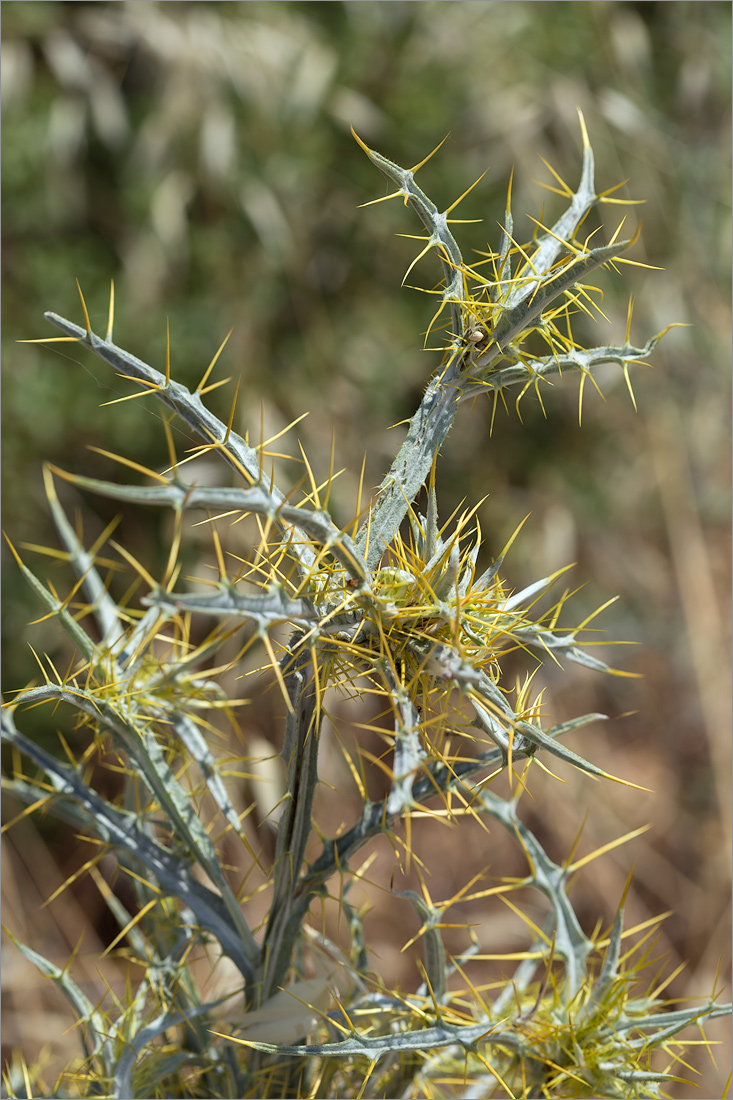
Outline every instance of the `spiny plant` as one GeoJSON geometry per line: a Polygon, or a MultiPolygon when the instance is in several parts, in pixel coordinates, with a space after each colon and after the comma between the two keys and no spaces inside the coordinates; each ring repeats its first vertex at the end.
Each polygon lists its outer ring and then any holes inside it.
{"type": "Polygon", "coordinates": [[[617,363],[631,391],[629,365],[644,362],[664,332],[638,347],[630,343],[631,306],[623,345],[584,347],[572,334],[573,317],[600,314],[600,292],[585,281],[600,267],[618,271],[632,242],[617,229],[605,246],[579,234],[591,209],[625,201],[595,188],[593,155],[582,118],[583,170],[576,192],[552,173],[568,208],[550,228],[538,220],[530,242],[516,240],[509,191],[499,246],[467,264],[450,228],[458,200],[442,213],[415,183],[416,168],[405,170],[356,140],[427,229],[414,264],[434,250],[443,269],[427,339],[440,339],[441,357],[399,451],[374,498],[345,524],[328,512],[334,467],[321,484],[303,452],[303,479],[283,492],[275,485],[273,438],[253,446],[222,421],[203,404],[223,343],[193,392],[171,378],[169,345],[164,374],[113,343],[114,292],[105,336],[94,333],[83,296],[84,327],[47,312],[65,340],[85,346],[145,395],[163,402],[170,467],[161,473],[119,458],[147,481],[128,486],[44,468],[49,505],[76,581],[65,596],[39,580],[14,550],[20,570],[77,650],[66,672],[39,658],[42,681],[17,693],[3,710],[3,733],[13,761],[3,787],[30,812],[53,814],[94,841],[95,853],[87,864],[119,925],[120,955],[131,964],[126,988],[93,1004],[69,973],[15,938],[18,949],[64,991],[78,1019],[82,1052],[51,1087],[19,1058],[4,1073],[5,1094],[92,1097],[656,1097],[684,1063],[682,1029],[731,1010],[711,999],[702,1007],[671,1007],[644,974],[653,957],[655,922],[624,930],[622,896],[612,927],[585,934],[569,896],[570,879],[593,855],[556,864],[520,816],[520,799],[537,770],[553,757],[598,780],[615,778],[565,745],[566,735],[605,716],[593,713],[548,726],[532,675],[544,661],[566,661],[614,674],[584,643],[590,618],[571,629],[558,627],[568,590],[543,612],[538,606],[559,573],[514,593],[500,572],[509,546],[482,572],[477,564],[482,541],[476,505],[439,521],[436,487],[437,455],[462,404],[486,393],[496,405],[573,372],[584,386],[600,363],[617,363]],[[410,993],[373,969],[358,892],[368,890],[375,853],[357,859],[368,840],[387,837],[397,866],[420,888],[403,891],[419,923],[419,985],[410,993]],[[281,757],[285,776],[272,854],[255,826],[258,745],[237,747],[241,700],[224,688],[257,650],[284,703],[281,757]],[[171,509],[175,520],[168,559],[158,580],[106,531],[87,550],[56,495],[55,478],[126,504],[171,509]],[[426,820],[462,829],[495,822],[517,846],[527,869],[519,877],[480,873],[446,899],[434,900],[429,888],[430,864],[414,842],[426,820]],[[355,821],[329,836],[318,823],[319,753],[337,692],[369,701],[378,714],[339,744],[361,806],[355,821]],[[446,919],[450,908],[498,898],[514,915],[528,945],[518,953],[486,955],[470,921],[446,919]],[[81,751],[62,741],[63,759],[33,741],[16,726],[17,713],[64,703],[76,717],[81,751]],[[188,516],[210,526],[214,573],[193,587],[181,582],[188,516]],[[201,455],[221,458],[240,484],[213,487],[186,480],[186,464],[201,455]],[[102,877],[97,864],[111,852],[136,892],[132,907],[102,877]],[[183,461],[174,450],[174,421],[204,441],[183,461]],[[484,982],[480,963],[496,957],[518,961],[499,981],[484,982]],[[138,574],[126,593],[113,597],[120,557],[138,574]],[[202,994],[201,974],[224,973],[215,996],[202,994]],[[527,659],[527,678],[512,685],[504,668],[527,659]],[[116,774],[111,793],[93,780],[102,765],[116,774]],[[239,811],[231,782],[248,783],[249,803],[239,811]],[[464,928],[464,947],[450,954],[445,935],[464,928]],[[375,770],[387,785],[383,798],[367,794],[375,770]],[[221,540],[225,525],[236,529],[236,552],[221,540]],[[377,732],[383,751],[371,752],[363,731],[377,732]],[[324,915],[329,905],[338,918],[330,935],[324,915]],[[216,747],[229,723],[229,749],[216,747]]]}

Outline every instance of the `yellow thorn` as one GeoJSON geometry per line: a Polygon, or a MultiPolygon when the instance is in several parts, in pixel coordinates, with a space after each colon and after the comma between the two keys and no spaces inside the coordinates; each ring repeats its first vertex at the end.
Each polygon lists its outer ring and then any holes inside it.
{"type": "Polygon", "coordinates": [[[207,368],[197,387],[195,392],[200,393],[202,392],[211,371],[216,363],[231,335],[233,331],[233,327],[229,331],[207,368]]]}
{"type": "Polygon", "coordinates": [[[294,711],[292,702],[288,693],[280,664],[276,657],[267,630],[262,630],[259,634],[267,651],[270,662],[270,666],[275,675],[288,711],[293,715],[294,711]]]}
{"type": "Polygon", "coordinates": [[[49,338],[27,339],[21,339],[16,341],[17,343],[30,344],[48,344],[60,342],[78,342],[78,337],[47,337],[49,338]]]}
{"type": "Polygon", "coordinates": [[[235,409],[241,380],[241,375],[238,380],[228,422],[227,429],[223,443],[227,443],[231,433],[235,409]]]}
{"type": "Polygon", "coordinates": [[[630,341],[630,336],[634,302],[633,292],[630,296],[627,314],[626,341],[628,344],[630,341]]]}
{"type": "Polygon", "coordinates": [[[103,958],[108,955],[120,940],[124,938],[131,929],[159,902],[159,898],[153,898],[145,905],[138,912],[112,941],[107,947],[101,956],[103,958]]]}
{"type": "Polygon", "coordinates": [[[140,563],[134,558],[132,554],[114,540],[110,539],[109,543],[136,571],[146,582],[150,587],[152,591],[158,587],[156,582],[140,563]]]}
{"type": "Polygon", "coordinates": [[[91,335],[91,326],[87,309],[83,294],[78,279],[76,279],[76,283],[81,300],[83,311],[84,313],[87,335],[91,335]]]}
{"type": "Polygon", "coordinates": [[[332,429],[331,443],[329,461],[329,468],[328,479],[326,485],[326,491],[323,503],[323,508],[327,511],[329,503],[332,483],[334,479],[335,438],[334,430],[332,429]]]}
{"type": "Polygon", "coordinates": [[[113,336],[114,310],[114,280],[111,280],[110,297],[108,320],[106,336],[105,337],[106,342],[111,343],[113,336]]]}
{"type": "Polygon", "coordinates": [[[3,531],[3,535],[16,561],[19,566],[24,567],[24,564],[6,532],[3,531]]]}
{"type": "Polygon", "coordinates": [[[227,384],[231,381],[231,376],[228,376],[198,391],[202,397],[227,384]]]}
{"type": "Polygon", "coordinates": [[[362,500],[364,485],[364,480],[366,461],[366,453],[365,451],[360,472],[357,495],[356,509],[353,523],[350,525],[351,529],[352,537],[356,535],[358,524],[362,511],[362,500]]]}
{"type": "Polygon", "coordinates": [[[177,469],[177,459],[173,437],[170,425],[175,414],[172,414],[170,418],[163,418],[163,426],[166,439],[168,454],[170,465],[169,469],[173,472],[177,469]]]}
{"type": "Polygon", "coordinates": [[[428,253],[434,245],[438,244],[439,242],[431,237],[425,247],[412,262],[409,266],[402,280],[403,287],[407,278],[420,259],[428,253]]]}
{"type": "MultiPolygon", "coordinates": [[[[575,861],[566,864],[568,874],[576,872],[586,865],[609,852],[647,832],[653,826],[645,825],[631,831],[604,845],[575,861]]],[[[621,903],[623,906],[631,880],[631,872],[622,896],[621,903]]]]}
{"type": "Polygon", "coordinates": [[[623,367],[623,372],[625,380],[632,402],[635,412],[638,412],[637,406],[628,370],[628,362],[624,362],[623,367]]]}
{"type": "MultiPolygon", "coordinates": [[[[470,185],[464,193],[450,206],[444,211],[445,215],[449,214],[454,209],[458,206],[458,205],[483,178],[487,173],[488,169],[478,177],[474,183],[470,185]]],[[[472,219],[472,221],[479,220],[481,219],[472,219]]]]}
{"type": "Polygon", "coordinates": [[[270,437],[259,445],[259,449],[263,449],[271,444],[283,436],[302,420],[310,414],[306,412],[297,417],[284,428],[277,432],[274,436],[270,437]]]}
{"type": "Polygon", "coordinates": [[[410,173],[415,173],[431,159],[431,158],[442,146],[447,140],[450,135],[450,131],[435,148],[420,162],[410,169],[410,173]]]}
{"type": "Polygon", "coordinates": [[[320,501],[318,489],[313,472],[301,442],[302,441],[298,440],[298,445],[301,452],[311,487],[313,501],[315,506],[320,509],[322,506],[320,501]]]}
{"type": "Polygon", "coordinates": [[[227,573],[222,550],[221,544],[216,527],[212,522],[211,526],[216,558],[219,570],[220,580],[224,584],[227,580],[227,573]]]}
{"type": "Polygon", "coordinates": [[[359,137],[354,129],[353,125],[350,126],[351,133],[354,138],[362,149],[368,154],[372,152],[370,148],[366,145],[360,137],[359,137]]]}
{"type": "MultiPolygon", "coordinates": [[[[562,192],[554,192],[557,193],[561,193],[566,197],[572,197],[573,193],[571,188],[569,186],[559,175],[544,157],[540,154],[540,158],[545,166],[557,181],[562,189],[562,192]]],[[[551,188],[546,188],[550,190],[555,190],[551,188]]],[[[542,186],[547,187],[547,185],[543,185],[542,186]]]]}
{"type": "Polygon", "coordinates": [[[584,148],[590,147],[589,137],[587,131],[583,113],[581,109],[577,108],[578,115],[581,128],[582,138],[584,148]]]}
{"type": "Polygon", "coordinates": [[[375,205],[382,202],[391,200],[391,199],[405,195],[404,191],[400,190],[378,198],[359,205],[359,209],[365,208],[371,205],[375,205]]]}
{"type": "Polygon", "coordinates": [[[150,393],[150,390],[140,390],[138,392],[105,402],[101,403],[99,407],[107,407],[118,403],[122,403],[131,400],[137,399],[150,393]]]}
{"type": "Polygon", "coordinates": [[[513,179],[514,167],[512,167],[510,174],[509,184],[507,190],[507,198],[505,210],[507,214],[511,214],[511,196],[513,183],[513,179]]]}
{"type": "MultiPolygon", "coordinates": [[[[150,477],[166,486],[170,484],[169,480],[156,472],[134,461],[89,444],[88,449],[92,451],[139,472],[145,476],[150,477]]],[[[62,477],[64,476],[59,470],[62,477]]],[[[53,466],[49,468],[55,469],[53,466]]],[[[67,481],[71,476],[70,474],[67,481]]]]}

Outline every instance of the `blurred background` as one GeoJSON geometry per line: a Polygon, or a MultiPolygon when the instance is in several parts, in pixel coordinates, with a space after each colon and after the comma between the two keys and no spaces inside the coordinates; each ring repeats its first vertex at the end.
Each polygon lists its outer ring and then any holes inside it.
{"type": "MultiPolygon", "coordinates": [[[[628,924],[668,911],[654,954],[681,971],[665,992],[674,998],[705,997],[716,983],[730,997],[730,160],[731,4],[723,3],[334,2],[330,3],[16,2],[2,4],[3,527],[15,545],[57,545],[43,490],[42,461],[98,477],[119,477],[119,468],[88,448],[98,446],[154,468],[168,462],[158,408],[136,401],[100,408],[130,387],[76,346],[17,344],[54,333],[42,316],[49,309],[82,323],[77,277],[97,332],[106,327],[110,279],[116,286],[115,342],[162,370],[166,319],[170,320],[173,375],[194,387],[230,327],[234,329],[217,371],[241,380],[236,427],[259,438],[261,412],[269,435],[307,411],[296,432],[318,475],[326,477],[333,432],[338,470],[330,507],[339,524],[351,520],[364,453],[366,486],[378,485],[403,436],[393,425],[412,414],[438,356],[421,348],[432,300],[399,284],[417,249],[396,234],[421,232],[414,215],[397,203],[358,209],[389,189],[349,134],[350,124],[368,144],[402,165],[416,164],[449,135],[418,181],[442,209],[486,171],[459,211],[484,223],[455,231],[466,255],[496,243],[511,171],[516,234],[531,238],[529,214],[555,220],[562,201],[536,185],[554,182],[541,157],[575,188],[582,148],[576,109],[583,111],[596,156],[598,190],[629,180],[618,193],[645,205],[614,209],[628,215],[624,236],[644,225],[630,258],[648,265],[599,276],[608,321],[586,335],[595,343],[623,342],[629,293],[634,293],[633,344],[678,321],[645,366],[631,368],[638,414],[615,366],[598,374],[605,401],[588,386],[580,427],[576,378],[543,390],[546,419],[533,396],[492,420],[488,401],[464,408],[442,451],[437,491],[442,517],[489,494],[479,513],[489,561],[530,513],[504,569],[516,588],[570,562],[576,622],[613,595],[619,597],[595,625],[635,645],[608,651],[608,659],[640,680],[546,672],[548,710],[559,719],[589,710],[622,717],[569,743],[608,770],[652,789],[652,795],[573,777],[571,798],[542,786],[524,814],[555,860],[566,858],[589,808],[581,849],[586,852],[646,823],[647,834],[585,869],[573,895],[588,930],[611,919],[633,864],[628,924]]],[[[120,977],[109,958],[100,970],[94,953],[116,934],[99,895],[74,887],[40,912],[39,905],[83,860],[76,841],[52,824],[23,822],[4,835],[4,920],[13,932],[56,961],[65,960],[88,923],[78,965],[89,982],[120,977]]],[[[3,1060],[18,1045],[32,1058],[71,1022],[64,1004],[14,951],[3,966],[3,1060]]],[[[7,554],[3,559],[3,687],[12,692],[38,675],[29,642],[65,666],[69,653],[55,631],[29,625],[41,612],[7,554]]],[[[125,545],[152,569],[164,558],[168,530],[163,519],[133,509],[121,519],[125,545]]],[[[717,1068],[702,1047],[684,1055],[698,1072],[696,1095],[721,1096],[731,1067],[727,1024],[711,1024],[717,1068]]],[[[376,904],[372,929],[385,967],[408,988],[416,983],[414,965],[399,950],[387,896],[376,904]]],[[[91,538],[120,511],[112,502],[62,495],[91,538]]],[[[63,587],[63,568],[26,549],[28,564],[63,587]]],[[[427,257],[407,281],[431,287],[439,265],[427,257]]],[[[227,418],[233,385],[211,396],[213,410],[227,418]]],[[[24,727],[55,741],[44,711],[24,727]]],[[[257,735],[275,738],[263,705],[257,735]]]]}

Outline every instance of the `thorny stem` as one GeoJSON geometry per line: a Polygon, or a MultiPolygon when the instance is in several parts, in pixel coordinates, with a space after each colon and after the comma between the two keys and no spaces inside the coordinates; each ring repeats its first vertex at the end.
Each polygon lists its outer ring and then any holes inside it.
{"type": "Polygon", "coordinates": [[[289,652],[282,661],[285,685],[292,708],[287,715],[284,744],[282,753],[287,769],[287,792],[285,805],[278,829],[273,894],[255,987],[255,994],[259,1003],[266,1001],[284,982],[302,920],[301,907],[295,904],[295,892],[311,828],[314,795],[318,779],[317,766],[320,729],[320,719],[313,652],[303,640],[304,632],[300,631],[293,637],[289,652]]]}
{"type": "Polygon", "coordinates": [[[410,505],[427,479],[436,453],[452,426],[457,410],[460,390],[451,384],[457,373],[460,357],[455,356],[440,375],[431,381],[418,409],[412,418],[406,438],[379,490],[368,519],[362,526],[355,539],[356,548],[364,557],[369,570],[376,568],[386,547],[390,544],[410,505]]]}

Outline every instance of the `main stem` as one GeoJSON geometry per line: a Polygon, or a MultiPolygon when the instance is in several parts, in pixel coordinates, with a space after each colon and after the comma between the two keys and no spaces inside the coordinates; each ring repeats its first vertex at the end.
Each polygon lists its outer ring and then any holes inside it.
{"type": "Polygon", "coordinates": [[[444,369],[430,382],[419,408],[411,419],[407,436],[379,489],[379,494],[367,520],[357,533],[355,544],[370,570],[376,568],[386,548],[392,541],[411,504],[428,478],[435,455],[450,430],[457,411],[462,388],[454,382],[464,353],[456,350],[444,369]]]}
{"type": "Polygon", "coordinates": [[[314,663],[314,653],[303,641],[304,633],[296,632],[284,663],[283,673],[291,709],[287,715],[283,754],[287,767],[287,797],[278,830],[273,896],[255,986],[256,996],[260,1005],[273,995],[284,982],[290,964],[293,948],[300,931],[303,910],[299,909],[294,919],[296,883],[305,857],[306,845],[311,832],[313,799],[318,778],[317,767],[320,715],[317,705],[316,679],[317,673],[314,663]]]}

